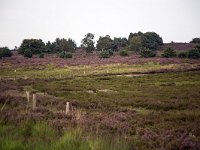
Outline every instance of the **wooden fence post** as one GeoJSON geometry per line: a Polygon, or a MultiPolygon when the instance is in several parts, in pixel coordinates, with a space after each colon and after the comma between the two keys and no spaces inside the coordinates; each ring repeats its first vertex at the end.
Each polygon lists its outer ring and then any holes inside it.
{"type": "Polygon", "coordinates": [[[66,115],[67,115],[69,111],[69,102],[66,102],[66,113],[65,111],[66,115]]]}
{"type": "Polygon", "coordinates": [[[34,92],[33,97],[33,109],[37,108],[36,107],[36,94],[34,92]]]}
{"type": "Polygon", "coordinates": [[[30,92],[28,91],[26,91],[27,103],[29,103],[30,99],[30,92]]]}
{"type": "Polygon", "coordinates": [[[14,70],[15,75],[14,80],[16,80],[16,70],[14,70]]]}

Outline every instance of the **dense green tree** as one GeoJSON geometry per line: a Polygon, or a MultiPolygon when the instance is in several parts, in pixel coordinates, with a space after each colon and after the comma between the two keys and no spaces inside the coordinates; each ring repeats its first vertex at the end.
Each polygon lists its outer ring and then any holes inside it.
{"type": "Polygon", "coordinates": [[[77,46],[75,42],[75,41],[70,38],[68,38],[67,43],[67,51],[70,52],[75,52],[75,51],[77,47],[77,46]]]}
{"type": "Polygon", "coordinates": [[[25,49],[24,53],[24,57],[31,58],[32,58],[32,53],[31,49],[25,49]]]}
{"type": "Polygon", "coordinates": [[[44,52],[45,52],[45,43],[40,39],[24,39],[19,49],[18,48],[18,53],[23,54],[24,54],[24,53],[26,49],[30,49],[33,55],[34,54],[38,54],[44,52]]]}
{"type": "Polygon", "coordinates": [[[196,45],[195,48],[195,49],[199,51],[200,54],[200,45],[196,45]]]}
{"type": "Polygon", "coordinates": [[[150,49],[151,50],[157,50],[160,45],[163,45],[163,41],[162,39],[157,33],[153,32],[146,32],[145,34],[144,32],[143,41],[143,46],[150,49]]]}
{"type": "Polygon", "coordinates": [[[191,42],[190,40],[190,43],[199,43],[200,45],[200,38],[193,38],[191,42]]]}
{"type": "Polygon", "coordinates": [[[112,43],[112,49],[115,50],[116,50],[121,47],[126,47],[128,44],[128,40],[125,38],[118,38],[114,37],[114,39],[112,43]]]}
{"type": "Polygon", "coordinates": [[[130,33],[128,40],[130,45],[130,43],[132,38],[136,37],[140,37],[142,43],[142,47],[145,47],[151,50],[157,50],[160,45],[163,45],[163,41],[162,39],[157,33],[153,32],[147,32],[145,33],[140,32],[136,33],[130,33]]]}
{"type": "Polygon", "coordinates": [[[51,51],[52,53],[52,45],[50,41],[49,40],[46,44],[46,48],[45,46],[46,52],[50,53],[51,51]]]}
{"type": "Polygon", "coordinates": [[[97,43],[96,47],[97,45],[97,50],[101,50],[100,51],[111,49],[112,47],[113,40],[111,39],[109,35],[107,35],[104,37],[100,36],[97,42],[97,43]]]}
{"type": "Polygon", "coordinates": [[[90,53],[95,49],[94,44],[94,34],[90,33],[88,33],[86,34],[84,39],[82,39],[81,43],[82,43],[81,47],[86,50],[87,53],[90,53]]]}
{"type": "Polygon", "coordinates": [[[133,32],[130,33],[128,38],[128,42],[130,42],[133,37],[135,37],[140,36],[142,39],[143,33],[139,31],[138,33],[131,33],[133,32]]]}
{"type": "Polygon", "coordinates": [[[11,57],[12,55],[12,53],[8,47],[0,47],[0,58],[5,57],[11,57]]]}
{"type": "Polygon", "coordinates": [[[136,52],[136,53],[139,52],[142,47],[142,43],[141,36],[133,36],[130,41],[129,46],[129,50],[136,52]]]}
{"type": "Polygon", "coordinates": [[[56,38],[55,42],[52,43],[51,48],[53,52],[60,52],[64,51],[69,52],[74,52],[76,48],[76,44],[75,41],[74,41],[71,39],[70,38],[66,40],[67,39],[61,38],[63,39],[57,38],[56,38]]]}

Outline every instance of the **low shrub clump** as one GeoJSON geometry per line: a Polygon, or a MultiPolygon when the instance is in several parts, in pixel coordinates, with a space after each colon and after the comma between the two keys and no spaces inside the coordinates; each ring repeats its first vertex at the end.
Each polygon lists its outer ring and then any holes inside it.
{"type": "Polygon", "coordinates": [[[188,53],[188,58],[196,59],[200,58],[200,51],[197,49],[191,49],[193,50],[189,50],[188,53]]]}
{"type": "Polygon", "coordinates": [[[180,52],[178,55],[179,58],[187,58],[188,57],[188,53],[186,52],[180,52]]]}
{"type": "Polygon", "coordinates": [[[11,57],[12,55],[11,51],[7,48],[9,47],[1,47],[0,50],[0,58],[5,57],[11,57]]]}
{"type": "Polygon", "coordinates": [[[121,52],[120,50],[120,54],[119,52],[120,56],[122,56],[124,57],[129,56],[128,52],[126,50],[122,50],[121,52]]]}
{"type": "Polygon", "coordinates": [[[44,58],[44,53],[41,53],[39,56],[39,58],[44,58]]]}
{"type": "Polygon", "coordinates": [[[157,56],[156,55],[156,52],[149,49],[142,49],[140,52],[140,56],[144,58],[153,57],[157,56]]]}
{"type": "Polygon", "coordinates": [[[102,51],[101,53],[100,51],[99,57],[102,58],[109,58],[110,56],[110,55],[109,51],[102,51]]]}
{"type": "Polygon", "coordinates": [[[66,52],[64,51],[60,53],[59,56],[61,58],[72,58],[72,53],[70,52],[66,52]]]}
{"type": "Polygon", "coordinates": [[[195,46],[195,48],[190,50],[186,52],[180,52],[178,55],[179,58],[183,58],[196,59],[200,58],[200,45],[196,45],[198,46],[195,46]]]}
{"type": "Polygon", "coordinates": [[[32,58],[32,54],[33,55],[31,50],[30,49],[26,49],[24,52],[24,57],[31,58],[32,58]]]}
{"type": "Polygon", "coordinates": [[[171,58],[172,58],[177,56],[176,52],[173,48],[169,47],[165,49],[163,55],[162,53],[162,57],[171,58]]]}
{"type": "Polygon", "coordinates": [[[70,52],[66,52],[65,54],[65,58],[72,58],[72,53],[70,52]]]}
{"type": "Polygon", "coordinates": [[[114,50],[110,49],[108,51],[111,57],[114,53],[113,51],[114,50]]]}

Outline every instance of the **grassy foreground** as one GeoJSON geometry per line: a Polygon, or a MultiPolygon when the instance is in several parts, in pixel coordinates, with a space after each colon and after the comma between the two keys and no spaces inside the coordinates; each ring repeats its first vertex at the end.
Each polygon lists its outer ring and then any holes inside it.
{"type": "Polygon", "coordinates": [[[126,142],[123,141],[118,138],[119,139],[110,140],[109,138],[105,139],[101,138],[84,137],[82,132],[81,129],[72,129],[67,131],[61,136],[60,137],[59,133],[46,122],[42,122],[34,123],[30,120],[23,123],[17,130],[16,127],[11,125],[7,126],[0,126],[0,149],[5,150],[60,150],[123,150],[121,149],[126,150],[130,149],[126,142]]]}
{"type": "MultiPolygon", "coordinates": [[[[2,93],[9,93],[6,95],[0,95],[0,109],[4,106],[6,99],[8,100],[5,107],[0,113],[0,149],[10,150],[13,149],[51,149],[88,150],[102,150],[151,149],[199,149],[200,147],[200,88],[200,71],[193,71],[191,72],[182,72],[144,75],[139,76],[129,75],[113,75],[101,76],[79,75],[64,79],[55,79],[43,78],[41,72],[41,78],[37,79],[32,78],[28,79],[8,80],[1,81],[0,86],[2,93]],[[24,96],[25,90],[35,91],[38,96],[37,110],[30,109],[27,111],[26,97],[24,96]],[[73,108],[68,116],[59,111],[66,109],[64,105],[67,100],[73,108]]],[[[148,68],[152,65],[153,71],[156,67],[156,64],[146,64],[143,69],[148,68]]],[[[109,70],[115,70],[115,66],[109,70]]],[[[38,69],[34,72],[38,74],[38,69]]],[[[49,69],[46,74],[50,73],[49,69]]]]}

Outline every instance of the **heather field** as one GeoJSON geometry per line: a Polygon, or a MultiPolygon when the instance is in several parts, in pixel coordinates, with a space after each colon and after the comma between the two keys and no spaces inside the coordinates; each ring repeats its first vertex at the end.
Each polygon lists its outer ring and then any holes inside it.
{"type": "MultiPolygon", "coordinates": [[[[200,81],[199,60],[155,58],[153,61],[138,58],[135,60],[143,63],[125,63],[118,61],[115,63],[109,63],[104,64],[104,61],[90,65],[85,64],[79,65],[70,65],[67,62],[62,66],[54,62],[48,64],[18,65],[13,64],[11,59],[1,59],[0,86],[1,93],[0,98],[0,149],[35,149],[56,149],[85,150],[117,150],[150,149],[200,149],[200,81]],[[36,94],[37,104],[33,107],[32,95],[36,94]],[[66,115],[66,102],[69,102],[69,110],[66,115]],[[28,101],[27,99],[27,92],[31,93],[28,101]]],[[[131,58],[122,58],[126,61],[131,58]]],[[[44,63],[49,58],[44,58],[44,63]]]]}
{"type": "Polygon", "coordinates": [[[199,26],[200,0],[96,0],[0,0],[0,127],[0,150],[200,150],[200,31],[199,26]]]}

